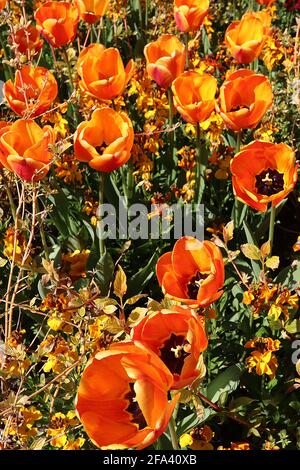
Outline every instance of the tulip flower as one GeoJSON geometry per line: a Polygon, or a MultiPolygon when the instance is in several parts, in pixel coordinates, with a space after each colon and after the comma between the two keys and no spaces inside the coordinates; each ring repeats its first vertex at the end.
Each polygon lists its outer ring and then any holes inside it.
{"type": "Polygon", "coordinates": [[[268,6],[275,2],[277,0],[256,0],[256,2],[260,5],[264,5],[268,6]]]}
{"type": "Polygon", "coordinates": [[[159,39],[146,45],[144,49],[144,54],[146,58],[148,75],[161,87],[166,89],[170,86],[174,79],[180,75],[184,71],[186,56],[186,50],[184,46],[175,35],[167,34],[163,34],[159,39]]]}
{"type": "Polygon", "coordinates": [[[28,54],[28,51],[33,55],[37,54],[41,49],[43,45],[43,41],[40,37],[40,33],[36,27],[30,23],[29,25],[24,26],[17,30],[14,35],[10,37],[10,43],[15,43],[17,46],[18,52],[22,54],[28,54]]]}
{"type": "MultiPolygon", "coordinates": [[[[4,121],[0,121],[0,138],[2,134],[8,131],[11,125],[11,123],[4,121]]],[[[0,159],[0,168],[4,167],[3,166],[1,162],[1,157],[0,159]]]]}
{"type": "Polygon", "coordinates": [[[105,172],[110,172],[125,164],[129,160],[134,138],[133,126],[127,114],[121,112],[119,113],[108,107],[96,109],[93,113],[90,121],[85,121],[79,124],[74,137],[74,147],[75,155],[78,160],[87,162],[93,168],[98,171],[105,172]]]}
{"type": "Polygon", "coordinates": [[[151,312],[132,328],[132,339],[140,342],[149,348],[158,355],[172,373],[174,381],[172,389],[179,389],[192,384],[199,375],[198,365],[201,352],[207,348],[207,340],[202,321],[195,311],[190,309],[176,306],[171,310],[166,310],[151,312]]]}
{"type": "Polygon", "coordinates": [[[0,0],[0,12],[5,8],[7,1],[8,0],[0,0]]]}
{"type": "Polygon", "coordinates": [[[207,120],[215,107],[215,96],[217,89],[217,81],[213,76],[206,73],[200,74],[195,71],[188,71],[185,72],[175,79],[172,85],[174,104],[177,110],[187,122],[194,124],[207,120]]]}
{"type": "Polygon", "coordinates": [[[3,91],[9,105],[16,114],[23,116],[35,117],[47,111],[57,96],[58,88],[56,80],[53,74],[47,69],[43,67],[39,67],[28,65],[24,65],[21,69],[16,71],[14,83],[10,79],[4,84],[3,91]]]}
{"type": "Polygon", "coordinates": [[[69,2],[61,1],[50,1],[41,5],[37,10],[35,14],[35,17],[38,29],[45,38],[53,47],[58,48],[66,45],[74,40],[77,32],[77,27],[79,20],[79,9],[77,5],[69,2]]]}
{"type": "Polygon", "coordinates": [[[220,88],[220,97],[219,104],[215,105],[217,110],[229,129],[239,132],[242,129],[251,128],[255,128],[264,115],[272,105],[273,99],[272,88],[270,83],[266,76],[246,69],[240,69],[230,75],[220,88]]]}
{"type": "Polygon", "coordinates": [[[76,410],[85,430],[95,445],[103,449],[122,449],[131,448],[142,449],[150,445],[164,432],[178,398],[177,395],[169,404],[168,399],[168,391],[172,385],[173,379],[170,372],[157,355],[141,344],[128,341],[111,344],[109,348],[98,353],[88,363],[81,377],[76,400],[76,410]]]}
{"type": "Polygon", "coordinates": [[[236,198],[256,210],[262,212],[266,212],[269,202],[274,207],[284,199],[293,189],[297,180],[297,166],[295,162],[295,154],[291,147],[283,143],[278,144],[262,141],[253,141],[242,149],[233,159],[230,166],[232,177],[233,190],[236,198]]]}
{"type": "Polygon", "coordinates": [[[114,48],[110,48],[106,49],[102,44],[91,44],[80,53],[77,64],[77,70],[81,79],[79,83],[81,89],[92,96],[104,101],[111,100],[117,97],[123,93],[127,84],[134,72],[134,61],[131,59],[125,68],[118,49],[114,48]]]}
{"type": "Polygon", "coordinates": [[[174,0],[174,15],[177,27],[182,32],[186,32],[195,31],[200,28],[208,12],[209,6],[209,0],[174,0]]]}
{"type": "Polygon", "coordinates": [[[221,291],[224,283],[224,265],[222,255],[220,249],[213,243],[209,241],[200,241],[193,237],[185,236],[176,242],[172,252],[167,252],[159,258],[156,268],[156,273],[159,283],[162,287],[164,293],[170,297],[183,303],[200,307],[207,307],[221,296],[223,291],[221,291]]]}
{"type": "Polygon", "coordinates": [[[22,179],[26,181],[39,181],[48,173],[50,166],[52,155],[49,149],[49,145],[54,144],[55,136],[53,129],[49,126],[41,128],[32,120],[21,119],[14,122],[9,128],[7,132],[0,133],[0,161],[8,170],[17,174],[22,179]]]}
{"type": "Polygon", "coordinates": [[[271,23],[272,21],[272,17],[269,11],[270,10],[264,9],[263,10],[255,12],[249,12],[244,14],[243,17],[247,18],[247,16],[258,18],[263,23],[264,27],[264,31],[266,36],[270,34],[271,23]]]}
{"type": "Polygon", "coordinates": [[[78,0],[78,4],[80,11],[80,17],[85,21],[90,24],[97,22],[101,17],[103,17],[108,7],[109,0],[78,0]]]}
{"type": "Polygon", "coordinates": [[[227,29],[225,35],[225,42],[231,54],[239,64],[248,64],[257,59],[261,52],[265,42],[266,36],[266,26],[261,18],[258,17],[256,13],[247,13],[241,20],[232,22],[227,29]]]}

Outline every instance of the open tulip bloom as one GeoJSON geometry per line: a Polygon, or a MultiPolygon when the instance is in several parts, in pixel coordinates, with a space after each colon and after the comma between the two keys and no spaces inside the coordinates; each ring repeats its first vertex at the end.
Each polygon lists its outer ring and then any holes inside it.
{"type": "Polygon", "coordinates": [[[165,430],[179,396],[175,396],[171,402],[168,401],[168,394],[173,382],[172,374],[156,354],[138,342],[123,341],[119,343],[112,344],[109,349],[97,353],[95,357],[89,361],[82,375],[77,393],[76,406],[77,413],[88,435],[97,446],[103,449],[122,449],[131,448],[142,449],[148,446],[158,438],[165,430]]]}
{"type": "Polygon", "coordinates": [[[256,73],[247,69],[241,69],[232,73],[223,84],[220,88],[220,94],[219,103],[216,103],[216,109],[226,124],[229,129],[238,132],[244,129],[251,128],[255,128],[264,115],[272,105],[273,99],[272,87],[268,79],[262,74],[256,73]]]}
{"type": "Polygon", "coordinates": [[[48,110],[58,94],[58,86],[54,75],[47,69],[43,67],[35,67],[28,65],[24,65],[21,69],[16,71],[15,77],[15,81],[9,80],[4,84],[3,91],[9,105],[15,113],[21,116],[33,118],[38,116],[48,110]]]}
{"type": "Polygon", "coordinates": [[[201,307],[206,307],[218,299],[223,293],[222,289],[224,281],[224,265],[222,255],[220,249],[213,243],[209,241],[205,241],[201,242],[193,237],[185,236],[176,242],[172,251],[166,253],[159,258],[156,268],[156,272],[159,284],[162,286],[163,292],[173,298],[186,304],[201,307]]]}
{"type": "Polygon", "coordinates": [[[36,11],[35,16],[37,27],[46,40],[55,48],[59,48],[66,45],[74,40],[77,32],[77,27],[79,20],[79,9],[76,3],[73,4],[65,1],[50,1],[42,4],[36,11]]]}
{"type": "Polygon", "coordinates": [[[101,44],[91,44],[80,53],[77,63],[77,70],[81,79],[79,85],[82,90],[92,96],[102,101],[108,101],[117,97],[123,93],[128,83],[134,72],[134,61],[131,59],[125,67],[118,49],[112,47],[107,49],[101,44]]]}
{"type": "Polygon", "coordinates": [[[230,166],[234,193],[238,199],[258,211],[265,212],[270,202],[274,207],[281,202],[293,189],[297,180],[297,167],[295,161],[295,154],[291,147],[283,143],[277,144],[261,141],[255,141],[244,147],[233,159],[230,166]]]}
{"type": "Polygon", "coordinates": [[[129,160],[134,138],[133,126],[127,114],[122,112],[119,113],[108,107],[104,107],[94,111],[90,121],[85,121],[79,124],[74,136],[74,149],[76,158],[81,161],[87,162],[93,168],[98,171],[105,172],[110,172],[125,164],[129,160]]]}
{"type": "Polygon", "coordinates": [[[171,389],[179,389],[192,384],[199,375],[198,366],[200,355],[207,347],[208,343],[204,328],[203,320],[197,315],[195,311],[189,308],[176,306],[171,310],[167,310],[152,312],[145,317],[136,325],[132,328],[132,336],[133,340],[141,342],[155,352],[166,365],[173,375],[174,382],[171,389]]]}
{"type": "Polygon", "coordinates": [[[172,85],[174,104],[177,110],[186,121],[195,124],[208,119],[215,107],[215,96],[217,89],[217,80],[211,75],[206,73],[200,74],[194,71],[185,72],[175,79],[172,85]]]}

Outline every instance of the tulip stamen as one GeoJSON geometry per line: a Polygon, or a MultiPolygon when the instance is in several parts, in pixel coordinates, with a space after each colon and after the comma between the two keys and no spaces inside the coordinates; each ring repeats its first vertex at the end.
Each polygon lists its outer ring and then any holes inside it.
{"type": "Polygon", "coordinates": [[[256,187],[259,194],[270,196],[279,192],[284,189],[284,177],[283,173],[278,172],[276,169],[272,169],[268,168],[268,169],[263,171],[255,177],[256,179],[255,187],[256,187]]]}
{"type": "Polygon", "coordinates": [[[104,153],[106,147],[102,145],[103,146],[96,146],[95,149],[98,154],[101,155],[104,153]]]}
{"type": "Polygon", "coordinates": [[[185,358],[190,354],[188,351],[190,345],[189,344],[184,336],[180,335],[176,335],[172,333],[168,340],[164,344],[160,351],[160,356],[162,360],[172,373],[180,375],[183,367],[185,358]]]}
{"type": "Polygon", "coordinates": [[[131,419],[129,420],[133,423],[138,425],[139,430],[141,430],[147,427],[147,423],[137,401],[136,394],[134,390],[134,383],[129,383],[129,385],[130,391],[126,394],[124,398],[129,401],[129,405],[127,407],[125,411],[126,411],[131,414],[131,419]]]}
{"type": "Polygon", "coordinates": [[[200,287],[203,282],[208,276],[207,274],[203,274],[198,271],[196,275],[189,281],[187,285],[187,289],[188,297],[191,299],[197,299],[198,293],[200,287]]]}

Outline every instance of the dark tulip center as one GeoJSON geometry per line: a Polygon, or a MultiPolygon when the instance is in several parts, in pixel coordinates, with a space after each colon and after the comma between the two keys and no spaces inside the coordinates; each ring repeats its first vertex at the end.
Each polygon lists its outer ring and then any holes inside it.
{"type": "Polygon", "coordinates": [[[99,155],[102,155],[103,154],[105,149],[106,149],[106,146],[102,145],[103,146],[96,146],[95,149],[99,155]]]}
{"type": "Polygon", "coordinates": [[[208,277],[208,275],[207,274],[203,274],[199,272],[197,272],[195,276],[188,282],[187,286],[187,290],[188,298],[193,299],[197,299],[198,292],[201,285],[202,281],[208,277]]]}
{"type": "Polygon", "coordinates": [[[244,104],[240,104],[232,106],[229,110],[229,112],[234,112],[238,111],[242,109],[246,109],[248,110],[250,109],[249,106],[243,105],[244,104]]]}
{"type": "Polygon", "coordinates": [[[184,336],[180,335],[176,335],[172,333],[168,340],[164,344],[162,348],[160,348],[160,357],[164,364],[168,367],[172,374],[176,374],[180,375],[184,364],[185,359],[190,353],[186,352],[184,348],[187,345],[189,345],[184,336]]]}
{"type": "Polygon", "coordinates": [[[268,169],[263,171],[255,177],[256,181],[255,186],[259,194],[270,196],[279,192],[284,189],[284,177],[283,173],[278,172],[276,169],[272,169],[268,168],[268,169]]]}
{"type": "Polygon", "coordinates": [[[138,425],[139,429],[140,430],[145,429],[143,428],[147,427],[147,423],[141,410],[137,401],[136,396],[134,389],[134,383],[129,383],[130,391],[126,394],[124,398],[128,400],[129,404],[125,411],[126,411],[131,414],[131,422],[132,422],[138,425]]]}

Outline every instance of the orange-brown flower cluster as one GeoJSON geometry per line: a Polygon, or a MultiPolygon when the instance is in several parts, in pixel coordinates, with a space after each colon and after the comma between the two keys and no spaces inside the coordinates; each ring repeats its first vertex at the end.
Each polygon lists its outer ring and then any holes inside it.
{"type": "Polygon", "coordinates": [[[255,349],[251,353],[251,354],[246,360],[246,364],[250,373],[254,368],[256,373],[256,374],[260,376],[265,374],[269,376],[270,380],[274,378],[276,371],[278,367],[278,362],[276,357],[273,353],[279,350],[280,346],[280,341],[267,338],[257,337],[250,341],[245,344],[245,348],[255,349]]]}
{"type": "Polygon", "coordinates": [[[249,290],[245,291],[243,297],[243,304],[251,306],[254,316],[257,316],[267,314],[269,318],[272,318],[276,320],[281,319],[285,321],[289,319],[292,311],[298,307],[298,295],[292,292],[286,287],[276,284],[259,283],[251,286],[249,290]]]}

